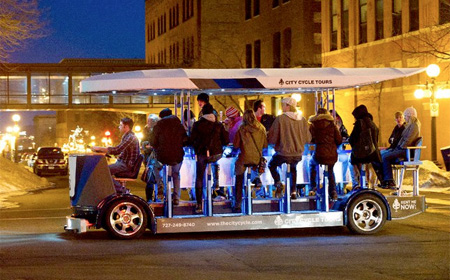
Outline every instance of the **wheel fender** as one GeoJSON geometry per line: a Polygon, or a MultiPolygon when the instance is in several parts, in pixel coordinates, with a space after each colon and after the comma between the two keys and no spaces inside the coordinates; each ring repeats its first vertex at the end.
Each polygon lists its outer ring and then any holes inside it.
{"type": "Polygon", "coordinates": [[[156,232],[155,224],[156,226],[155,216],[152,208],[148,204],[145,200],[140,197],[135,195],[129,194],[120,195],[114,194],[104,199],[99,203],[97,207],[98,211],[97,216],[96,227],[99,228],[103,227],[104,216],[107,210],[112,203],[117,200],[125,197],[126,198],[133,201],[138,204],[142,206],[145,210],[148,218],[148,227],[153,233],[156,232]]]}
{"type": "Polygon", "coordinates": [[[354,200],[358,197],[362,196],[363,195],[371,194],[376,196],[380,198],[383,202],[386,208],[387,213],[386,218],[386,220],[391,220],[391,212],[389,204],[387,200],[384,195],[379,192],[375,190],[367,189],[363,189],[358,191],[352,192],[346,195],[343,200],[339,206],[339,210],[343,211],[344,215],[344,225],[348,225],[348,207],[351,203],[354,200]]]}

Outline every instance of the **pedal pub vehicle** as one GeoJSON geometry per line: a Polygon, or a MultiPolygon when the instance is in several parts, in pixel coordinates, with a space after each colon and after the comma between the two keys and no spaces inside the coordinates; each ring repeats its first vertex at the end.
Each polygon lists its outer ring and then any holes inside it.
{"type": "MultiPolygon", "coordinates": [[[[352,231],[361,234],[371,234],[379,231],[387,220],[400,219],[421,213],[425,210],[425,197],[419,194],[418,171],[420,163],[420,145],[410,148],[417,153],[397,165],[399,188],[396,195],[385,195],[375,190],[362,188],[340,196],[337,201],[332,201],[328,196],[327,172],[322,176],[323,186],[314,196],[305,196],[291,200],[289,187],[290,171],[283,167],[286,190],[283,198],[252,199],[249,171],[244,189],[242,213],[232,213],[232,200],[216,201],[211,198],[211,177],[208,171],[207,188],[202,214],[195,214],[195,202],[185,201],[174,207],[171,200],[172,184],[169,167],[165,170],[166,198],[164,202],[147,202],[140,197],[132,194],[116,194],[104,154],[70,154],[69,161],[70,197],[73,214],[67,218],[66,231],[85,232],[89,227],[106,229],[112,236],[122,239],[138,238],[148,228],[154,233],[168,233],[276,229],[346,226],[352,231]],[[405,170],[412,170],[414,182],[413,193],[404,194],[401,189],[401,182],[405,170]]],[[[205,92],[212,95],[280,95],[298,93],[315,94],[315,108],[322,107],[334,110],[334,90],[356,87],[414,75],[425,70],[421,68],[307,68],[291,69],[169,69],[136,71],[94,76],[81,82],[82,91],[87,94],[132,95],[174,95],[175,115],[179,109],[190,108],[190,96],[205,92]]],[[[183,162],[181,173],[182,180],[195,176],[195,167],[193,155],[187,154],[183,162]]],[[[233,158],[223,158],[219,162],[222,170],[234,170],[233,158]]],[[[221,180],[227,180],[226,186],[233,187],[234,175],[221,173],[221,180]]],[[[129,177],[137,177],[141,162],[129,177]]],[[[297,183],[308,183],[307,179],[297,176],[297,183]]],[[[270,178],[266,178],[262,184],[271,185],[270,178]]],[[[304,169],[300,162],[296,168],[304,169]]]]}

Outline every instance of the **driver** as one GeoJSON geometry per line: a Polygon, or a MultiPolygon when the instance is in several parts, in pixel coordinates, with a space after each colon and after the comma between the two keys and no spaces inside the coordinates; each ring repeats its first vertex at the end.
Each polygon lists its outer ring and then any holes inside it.
{"type": "MultiPolygon", "coordinates": [[[[99,152],[108,154],[113,155],[118,155],[117,160],[114,164],[109,165],[111,175],[115,175],[124,172],[128,172],[133,170],[134,165],[136,161],[140,155],[139,141],[132,130],[134,123],[131,118],[125,117],[120,120],[119,130],[123,135],[120,144],[114,147],[104,147],[94,146],[90,149],[95,152],[99,152]]],[[[120,183],[112,178],[117,192],[122,193],[127,191],[120,183]]]]}

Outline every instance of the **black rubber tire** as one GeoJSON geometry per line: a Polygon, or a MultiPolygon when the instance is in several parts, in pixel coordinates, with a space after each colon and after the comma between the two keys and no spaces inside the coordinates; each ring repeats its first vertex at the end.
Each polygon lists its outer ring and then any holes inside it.
{"type": "Polygon", "coordinates": [[[381,199],[377,196],[373,194],[362,194],[354,199],[350,204],[347,209],[348,209],[348,222],[347,227],[353,232],[359,234],[365,234],[363,235],[373,234],[381,230],[386,221],[387,214],[387,210],[385,205],[381,199]]]}
{"type": "Polygon", "coordinates": [[[104,227],[112,237],[119,239],[132,239],[140,237],[146,231],[148,219],[147,213],[142,205],[137,201],[135,199],[124,197],[113,202],[109,205],[104,217],[104,227]]]}

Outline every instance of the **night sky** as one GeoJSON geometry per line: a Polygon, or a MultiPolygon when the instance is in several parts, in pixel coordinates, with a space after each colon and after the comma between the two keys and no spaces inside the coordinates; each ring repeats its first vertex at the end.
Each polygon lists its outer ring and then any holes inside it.
{"type": "Polygon", "coordinates": [[[64,58],[145,58],[145,0],[39,0],[40,8],[46,11],[44,16],[49,23],[47,28],[48,36],[37,40],[30,40],[27,44],[25,49],[16,52],[10,57],[9,62],[20,63],[57,63],[64,58]]]}
{"type": "MultiPolygon", "coordinates": [[[[15,63],[57,63],[64,58],[145,58],[145,0],[39,0],[40,9],[45,10],[44,17],[49,23],[47,29],[48,36],[41,39],[28,41],[25,48],[12,54],[8,62],[15,63]]],[[[0,133],[13,124],[11,117],[14,113],[19,113],[22,117],[20,123],[21,127],[32,124],[34,115],[51,114],[56,114],[52,111],[38,112],[14,112],[0,111],[0,133]]]]}

